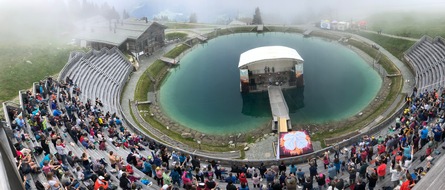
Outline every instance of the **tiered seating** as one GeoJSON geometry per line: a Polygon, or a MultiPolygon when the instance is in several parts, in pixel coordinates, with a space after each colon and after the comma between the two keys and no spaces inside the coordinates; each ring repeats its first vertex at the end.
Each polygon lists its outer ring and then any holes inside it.
{"type": "Polygon", "coordinates": [[[66,72],[65,76],[61,76],[58,78],[63,80],[68,77],[79,87],[83,90],[80,99],[85,102],[88,99],[95,100],[95,98],[99,98],[104,105],[105,111],[109,111],[112,113],[118,113],[118,97],[120,92],[118,92],[121,87],[122,83],[133,69],[131,65],[117,48],[109,49],[105,48],[99,51],[91,50],[90,52],[86,53],[73,52],[70,56],[71,57],[81,56],[76,62],[70,64],[74,65],[66,72]]]}
{"type": "Polygon", "coordinates": [[[432,89],[437,88],[445,83],[445,41],[442,37],[437,37],[434,39],[428,36],[424,36],[408,50],[405,53],[405,57],[411,64],[416,73],[417,84],[418,90],[432,89]]]}
{"type": "MultiPolygon", "coordinates": [[[[46,118],[44,116],[51,118],[55,118],[60,116],[54,116],[50,105],[53,101],[54,97],[49,100],[44,98],[55,92],[59,91],[56,86],[59,83],[46,83],[46,81],[42,81],[34,84],[34,89],[39,89],[40,85],[44,85],[44,90],[41,97],[39,98],[30,92],[19,92],[21,105],[8,106],[4,102],[4,109],[7,120],[8,126],[15,131],[18,125],[19,124],[13,124],[14,118],[18,118],[18,115],[23,115],[26,127],[22,127],[19,133],[13,135],[17,138],[11,138],[15,144],[16,141],[26,148],[33,150],[40,145],[40,140],[37,140],[36,136],[39,132],[36,133],[36,124],[33,125],[27,122],[34,119],[29,120],[25,117],[30,116],[30,118],[46,118]],[[20,134],[26,134],[26,140],[23,139],[20,134]],[[42,117],[35,113],[35,110],[42,114],[42,117]],[[39,109],[35,108],[39,104],[39,109]],[[22,113],[21,108],[25,108],[22,113]]],[[[105,158],[104,162],[107,161],[108,151],[114,151],[115,154],[125,159],[130,152],[130,150],[114,146],[106,137],[107,151],[98,150],[100,145],[94,144],[95,149],[86,149],[78,140],[74,141],[72,134],[68,132],[69,130],[65,124],[74,122],[65,120],[69,118],[61,116],[62,122],[58,122],[54,125],[47,123],[47,126],[51,128],[60,137],[57,137],[65,140],[65,145],[67,152],[70,151],[78,157],[85,152],[90,157],[90,161],[92,162],[97,159],[105,158]]],[[[27,179],[30,180],[31,189],[37,189],[34,185],[33,181],[39,181],[45,184],[48,184],[47,179],[43,173],[31,173],[27,175],[27,179]]],[[[111,179],[113,185],[119,185],[119,180],[116,176],[116,173],[113,173],[110,165],[106,165],[105,171],[111,179]]],[[[152,154],[152,150],[149,150],[146,146],[144,150],[139,150],[140,155],[145,158],[152,154]]],[[[84,170],[86,169],[79,163],[75,163],[74,168],[66,164],[64,165],[67,171],[74,172],[77,165],[84,170]]],[[[42,155],[33,154],[32,160],[37,164],[41,162],[45,156],[42,155]]],[[[143,177],[147,176],[140,170],[134,167],[134,176],[143,177]]],[[[57,151],[53,143],[48,143],[50,154],[57,152],[57,151]]],[[[141,181],[138,180],[134,183],[143,189],[150,189],[149,186],[143,185],[141,181]]],[[[85,186],[90,183],[86,180],[78,180],[83,182],[80,185],[86,189],[85,186]]],[[[94,72],[89,72],[95,76],[100,76],[93,74],[98,73],[97,70],[89,68],[94,72]]],[[[104,135],[109,136],[108,131],[104,129],[104,135]]],[[[63,108],[64,104],[59,104],[58,108],[63,108]]],[[[73,88],[67,88],[64,84],[60,84],[63,85],[65,90],[73,88]]],[[[76,180],[78,175],[73,175],[76,180]]],[[[152,186],[158,189],[161,187],[152,186]]],[[[113,96],[118,96],[115,92],[113,96]]],[[[81,83],[85,85],[89,83],[81,83]]],[[[86,123],[89,123],[89,118],[86,123]]],[[[96,142],[99,139],[95,138],[96,142]]]]}

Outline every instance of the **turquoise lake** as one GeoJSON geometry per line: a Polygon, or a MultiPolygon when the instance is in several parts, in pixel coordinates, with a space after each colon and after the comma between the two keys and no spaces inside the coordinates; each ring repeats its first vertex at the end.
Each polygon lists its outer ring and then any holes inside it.
{"type": "Polygon", "coordinates": [[[276,45],[285,46],[296,49],[304,60],[304,72],[305,88],[284,90],[284,95],[289,108],[292,123],[323,123],[345,119],[358,113],[372,101],[381,87],[382,81],[378,73],[357,54],[345,46],[318,38],[305,38],[300,34],[278,33],[266,33],[262,34],[248,33],[222,36],[211,40],[204,44],[198,45],[180,60],[180,66],[171,69],[160,90],[160,103],[165,114],[177,122],[189,128],[210,134],[224,134],[244,132],[256,129],[269,123],[272,118],[267,92],[244,94],[240,93],[239,74],[238,64],[240,54],[248,50],[258,47],[276,45]]]}

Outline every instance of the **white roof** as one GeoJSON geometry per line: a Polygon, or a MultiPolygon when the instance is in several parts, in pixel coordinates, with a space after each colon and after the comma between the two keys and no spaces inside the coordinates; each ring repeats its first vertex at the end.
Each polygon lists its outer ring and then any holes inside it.
{"type": "Polygon", "coordinates": [[[263,46],[265,47],[260,47],[249,50],[241,54],[239,63],[238,68],[244,67],[259,61],[269,60],[286,59],[291,59],[296,60],[300,62],[304,61],[301,57],[296,50],[288,47],[280,46],[263,46]]]}

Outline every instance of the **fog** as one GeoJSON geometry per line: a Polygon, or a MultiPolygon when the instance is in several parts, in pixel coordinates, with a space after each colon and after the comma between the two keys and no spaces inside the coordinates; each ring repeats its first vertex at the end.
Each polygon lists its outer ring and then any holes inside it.
{"type": "MultiPolygon", "coordinates": [[[[142,16],[142,14],[154,14],[167,10],[172,13],[178,13],[187,17],[190,13],[195,12],[199,17],[201,22],[215,22],[217,17],[222,15],[226,15],[230,17],[243,16],[251,17],[255,7],[260,7],[266,22],[269,17],[270,22],[275,23],[285,23],[290,24],[293,20],[298,19],[305,21],[317,20],[323,18],[329,18],[343,20],[362,19],[371,14],[384,11],[397,11],[416,10],[425,11],[438,10],[445,8],[445,1],[437,0],[402,0],[374,0],[370,1],[362,0],[265,0],[249,0],[245,1],[235,0],[226,0],[222,1],[212,0],[137,0],[128,1],[116,0],[106,1],[110,3],[112,3],[121,8],[125,8],[134,12],[138,16],[142,16]]],[[[100,0],[100,2],[105,2],[104,0],[100,0]]]]}
{"type": "Polygon", "coordinates": [[[93,3],[100,7],[105,3],[114,8],[121,16],[124,9],[128,12],[131,17],[141,17],[145,16],[151,19],[157,16],[166,16],[172,21],[187,22],[191,13],[197,13],[198,22],[207,23],[215,23],[221,20],[232,20],[245,17],[252,18],[256,6],[260,8],[264,24],[301,24],[314,22],[324,19],[354,21],[365,19],[370,15],[382,12],[395,11],[439,12],[445,8],[445,1],[439,0],[374,0],[370,1],[360,0],[249,0],[242,1],[238,0],[226,0],[222,1],[214,0],[0,0],[0,23],[2,23],[2,30],[0,30],[0,42],[18,40],[24,43],[35,40],[47,40],[45,38],[68,39],[76,32],[75,23],[84,19],[78,12],[84,2],[93,3]]]}

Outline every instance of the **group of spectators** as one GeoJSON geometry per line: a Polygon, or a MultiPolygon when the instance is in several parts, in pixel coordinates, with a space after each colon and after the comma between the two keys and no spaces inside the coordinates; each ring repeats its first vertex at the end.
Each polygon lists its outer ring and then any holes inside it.
{"type": "Polygon", "coordinates": [[[406,98],[407,106],[403,112],[388,129],[385,135],[365,136],[358,142],[350,147],[336,147],[333,152],[326,152],[322,157],[309,159],[308,166],[302,165],[286,165],[282,163],[268,167],[262,165],[256,168],[249,166],[232,166],[230,175],[223,180],[227,183],[227,189],[236,189],[234,183],[240,184],[239,189],[249,189],[248,183],[244,178],[248,178],[253,188],[278,190],[279,189],[296,189],[296,187],[307,190],[316,189],[343,189],[347,188],[356,190],[375,189],[378,185],[383,189],[399,189],[404,190],[411,189],[430,169],[436,156],[440,155],[440,150],[445,148],[442,144],[445,137],[444,129],[445,113],[445,90],[438,90],[418,92],[415,88],[413,95],[406,98]],[[416,159],[420,159],[419,163],[413,164],[416,159]]]}
{"type": "Polygon", "coordinates": [[[401,116],[396,119],[395,124],[389,127],[387,135],[373,136],[363,136],[362,140],[350,147],[336,147],[333,152],[326,152],[322,157],[309,159],[307,165],[286,165],[282,162],[272,166],[260,165],[261,166],[235,165],[226,168],[215,161],[203,163],[197,158],[167,149],[128,130],[116,114],[102,111],[104,105],[100,100],[81,102],[82,91],[69,77],[61,83],[48,78],[36,86],[36,95],[29,92],[23,97],[24,110],[8,109],[14,133],[17,163],[27,189],[31,189],[32,178],[38,175],[44,175],[47,180],[43,184],[37,181],[34,185],[39,189],[43,185],[47,189],[118,189],[139,189],[147,185],[155,184],[162,189],[214,189],[225,188],[230,190],[265,189],[346,189],[374,189],[378,184],[386,189],[399,188],[403,190],[411,189],[432,166],[435,155],[440,153],[439,149],[445,137],[444,131],[445,107],[445,90],[438,90],[418,92],[415,88],[412,96],[407,98],[408,105],[401,116]],[[91,157],[87,150],[106,152],[107,157],[91,157]],[[426,164],[422,167],[412,165],[415,159],[426,160],[426,164]],[[68,145],[76,149],[78,145],[83,147],[80,155],[68,149],[68,145]],[[127,156],[123,158],[122,154],[112,150],[123,151],[127,156]],[[113,150],[108,146],[114,146],[113,150]]]}

